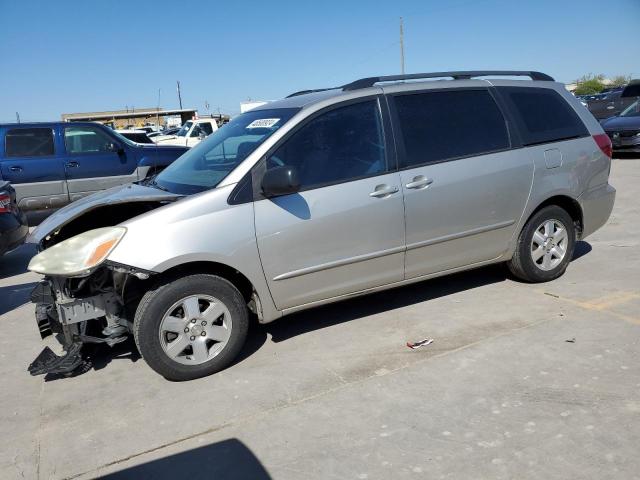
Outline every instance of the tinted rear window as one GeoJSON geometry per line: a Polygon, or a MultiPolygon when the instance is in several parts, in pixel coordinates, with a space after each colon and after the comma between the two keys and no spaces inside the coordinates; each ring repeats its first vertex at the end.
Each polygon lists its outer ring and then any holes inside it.
{"type": "Polygon", "coordinates": [[[588,135],[588,131],[572,107],[555,90],[540,88],[506,87],[498,87],[497,89],[503,96],[513,114],[524,145],[529,145],[559,141],[588,135]]]}
{"type": "Polygon", "coordinates": [[[7,157],[49,156],[54,154],[54,147],[53,130],[50,128],[21,128],[7,131],[5,142],[5,151],[7,157]]]}
{"type": "Polygon", "coordinates": [[[402,132],[406,156],[402,166],[407,167],[439,162],[449,159],[483,154],[509,148],[510,144],[504,117],[488,91],[484,90],[460,90],[456,91],[441,91],[395,96],[394,100],[402,132]]]}

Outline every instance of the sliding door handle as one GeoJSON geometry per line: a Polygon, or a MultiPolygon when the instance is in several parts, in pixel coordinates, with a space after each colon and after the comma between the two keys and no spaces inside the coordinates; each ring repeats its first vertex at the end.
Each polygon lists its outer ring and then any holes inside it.
{"type": "Polygon", "coordinates": [[[376,186],[374,191],[369,194],[370,197],[382,198],[398,192],[399,188],[396,186],[390,186],[385,184],[381,184],[376,186]]]}
{"type": "Polygon", "coordinates": [[[433,183],[433,179],[430,179],[422,175],[417,175],[419,176],[414,177],[413,180],[405,185],[405,188],[410,189],[419,189],[424,188],[428,186],[433,183]]]}

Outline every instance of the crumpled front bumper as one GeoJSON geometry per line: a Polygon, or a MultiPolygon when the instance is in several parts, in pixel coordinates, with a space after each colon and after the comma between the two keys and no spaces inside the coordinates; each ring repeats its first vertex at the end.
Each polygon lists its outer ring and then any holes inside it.
{"type": "Polygon", "coordinates": [[[36,359],[29,365],[28,370],[32,375],[51,374],[76,374],[80,371],[91,369],[91,364],[82,347],[87,343],[105,343],[111,346],[125,340],[129,333],[128,328],[118,322],[123,321],[120,317],[121,303],[116,295],[111,291],[105,291],[81,298],[69,297],[65,295],[63,286],[65,279],[57,278],[46,278],[33,289],[30,300],[35,304],[35,317],[39,333],[43,339],[53,334],[63,347],[63,356],[56,355],[49,347],[45,347],[36,359]],[[102,319],[108,324],[101,330],[101,336],[92,336],[87,334],[88,321],[102,319]]]}
{"type": "Polygon", "coordinates": [[[55,354],[47,345],[28,367],[28,371],[32,375],[60,374],[65,376],[81,369],[87,370],[91,367],[83,358],[81,353],[82,343],[74,338],[74,329],[60,322],[59,314],[56,304],[53,290],[49,282],[41,281],[33,290],[31,294],[31,300],[35,305],[35,314],[37,326],[42,339],[54,334],[63,347],[64,354],[60,356],[55,354]]]}

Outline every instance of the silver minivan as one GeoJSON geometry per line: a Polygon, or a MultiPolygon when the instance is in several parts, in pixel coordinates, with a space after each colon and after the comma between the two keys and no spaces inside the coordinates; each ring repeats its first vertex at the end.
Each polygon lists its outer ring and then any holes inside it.
{"type": "Polygon", "coordinates": [[[89,366],[82,346],[87,343],[117,344],[133,334],[140,353],[152,369],[170,380],[187,380],[208,375],[228,366],[241,351],[252,317],[263,324],[303,309],[492,263],[505,262],[514,276],[527,282],[547,282],[562,275],[572,258],[575,242],[588,236],[606,223],[614,204],[615,189],[608,184],[612,145],[595,118],[559,83],[539,72],[473,71],[364,78],[338,88],[298,92],[238,116],[150,180],[107,190],[70,204],[43,222],[29,237],[40,249],[28,268],[45,276],[32,294],[40,334],[57,333],[65,352],[59,356],[47,347],[29,367],[31,374],[66,374],[89,366]]]}

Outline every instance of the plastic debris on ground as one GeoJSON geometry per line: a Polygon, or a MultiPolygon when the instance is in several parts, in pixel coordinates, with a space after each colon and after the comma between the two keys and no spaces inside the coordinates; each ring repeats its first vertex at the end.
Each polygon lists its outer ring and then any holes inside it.
{"type": "Polygon", "coordinates": [[[416,349],[422,347],[427,346],[434,342],[434,339],[430,338],[429,339],[425,339],[417,342],[411,343],[413,342],[407,342],[406,346],[412,349],[416,349]]]}

